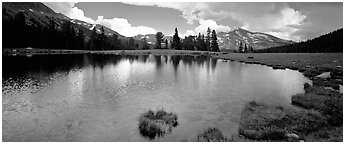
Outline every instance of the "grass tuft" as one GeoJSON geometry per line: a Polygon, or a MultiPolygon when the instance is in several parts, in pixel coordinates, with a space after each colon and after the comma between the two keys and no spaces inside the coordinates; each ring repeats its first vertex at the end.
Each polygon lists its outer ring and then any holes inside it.
{"type": "Polygon", "coordinates": [[[172,128],[177,126],[178,125],[177,116],[175,113],[169,113],[163,110],[159,110],[156,112],[149,110],[149,111],[141,115],[139,119],[139,130],[141,134],[142,135],[151,139],[162,136],[168,132],[170,132],[172,128]]]}
{"type": "Polygon", "coordinates": [[[224,137],[220,130],[219,130],[216,128],[208,128],[198,135],[198,141],[215,142],[224,142],[231,141],[228,138],[224,137]]]}

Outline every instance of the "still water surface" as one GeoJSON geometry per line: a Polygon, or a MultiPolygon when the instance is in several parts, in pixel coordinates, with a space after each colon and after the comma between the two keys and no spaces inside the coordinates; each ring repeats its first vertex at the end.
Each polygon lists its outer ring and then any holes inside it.
{"type": "Polygon", "coordinates": [[[166,135],[155,139],[152,141],[196,141],[197,134],[209,127],[216,127],[227,137],[237,133],[241,110],[247,102],[254,100],[272,104],[290,104],[291,95],[304,92],[302,83],[311,82],[299,72],[290,70],[275,70],[271,68],[258,65],[252,65],[214,59],[204,56],[157,56],[153,55],[135,56],[102,55],[96,54],[81,54],[79,55],[35,55],[31,57],[19,56],[3,56],[2,93],[2,131],[3,141],[149,141],[149,139],[140,135],[137,122],[140,115],[148,110],[163,109],[177,113],[179,121],[179,125],[166,135]]]}

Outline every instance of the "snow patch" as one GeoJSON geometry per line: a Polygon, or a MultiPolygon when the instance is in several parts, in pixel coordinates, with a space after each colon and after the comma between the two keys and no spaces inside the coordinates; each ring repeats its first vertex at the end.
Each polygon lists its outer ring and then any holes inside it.
{"type": "Polygon", "coordinates": [[[236,29],[235,33],[238,35],[240,35],[238,31],[236,29]]]}
{"type": "Polygon", "coordinates": [[[150,37],[148,36],[143,35],[141,38],[141,39],[145,38],[148,39],[150,37]]]}
{"type": "Polygon", "coordinates": [[[97,25],[95,24],[89,29],[91,30],[97,25]]]}
{"type": "Polygon", "coordinates": [[[45,13],[41,11],[40,13],[42,14],[45,13]]]}

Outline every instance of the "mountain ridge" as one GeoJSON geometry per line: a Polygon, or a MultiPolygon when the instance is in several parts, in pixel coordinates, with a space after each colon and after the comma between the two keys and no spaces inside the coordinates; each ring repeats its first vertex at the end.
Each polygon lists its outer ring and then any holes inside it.
{"type": "Polygon", "coordinates": [[[240,28],[238,28],[228,32],[219,32],[217,35],[219,45],[220,49],[231,50],[238,50],[240,43],[245,44],[251,46],[255,50],[263,49],[276,46],[290,44],[294,43],[296,42],[290,40],[286,40],[273,36],[272,35],[260,32],[253,32],[240,28]]]}
{"type": "Polygon", "coordinates": [[[121,38],[128,38],[111,29],[105,26],[99,24],[93,24],[89,23],[79,20],[70,18],[60,13],[57,13],[42,3],[38,2],[3,2],[2,5],[3,18],[7,19],[11,17],[14,17],[19,11],[24,12],[28,24],[33,24],[46,26],[50,24],[49,23],[50,19],[53,19],[59,28],[61,27],[62,23],[66,21],[70,21],[75,28],[82,29],[88,38],[93,27],[97,27],[96,28],[98,32],[102,26],[103,26],[106,35],[110,36],[111,35],[116,34],[121,38]]]}
{"type": "MultiPolygon", "coordinates": [[[[265,33],[259,32],[253,32],[240,28],[238,28],[228,32],[219,32],[217,35],[218,42],[220,50],[232,50],[230,51],[238,50],[240,42],[244,43],[248,46],[249,44],[255,50],[265,49],[266,48],[295,43],[294,41],[289,40],[285,40],[265,33]]],[[[155,34],[140,34],[132,37],[139,40],[144,38],[144,36],[145,36],[148,43],[151,44],[155,44],[155,34]]],[[[172,36],[166,36],[163,38],[167,38],[169,42],[172,38],[172,36]]]]}

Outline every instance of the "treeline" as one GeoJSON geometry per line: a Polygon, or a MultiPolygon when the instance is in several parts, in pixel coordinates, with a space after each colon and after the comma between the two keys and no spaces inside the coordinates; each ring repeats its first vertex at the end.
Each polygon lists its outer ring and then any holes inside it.
{"type": "Polygon", "coordinates": [[[52,17],[50,20],[48,25],[46,26],[36,23],[32,20],[30,25],[26,18],[24,12],[20,11],[12,18],[7,19],[3,19],[3,48],[24,48],[31,47],[35,48],[54,49],[63,49],[86,50],[107,50],[130,49],[145,49],[149,46],[144,44],[142,47],[139,47],[139,42],[134,40],[133,38],[125,39],[121,39],[115,34],[108,36],[106,35],[103,26],[97,31],[96,26],[93,28],[89,37],[85,35],[84,30],[80,28],[76,29],[70,21],[64,21],[60,26],[52,17]]]}
{"type": "MultiPolygon", "coordinates": [[[[195,36],[191,35],[182,39],[178,36],[178,31],[176,27],[175,30],[175,34],[174,34],[172,39],[170,42],[170,47],[171,49],[180,50],[188,50],[209,51],[220,52],[217,40],[217,36],[215,31],[214,29],[211,34],[211,28],[208,28],[206,37],[203,33],[202,36],[199,32],[199,35],[195,36]]],[[[156,44],[155,49],[169,48],[168,44],[168,40],[163,38],[165,36],[160,32],[159,31],[156,35],[156,44]]]]}
{"type": "Polygon", "coordinates": [[[44,27],[38,24],[27,24],[26,18],[24,12],[18,12],[14,18],[3,19],[3,47],[8,48],[21,48],[32,47],[36,48],[59,49],[83,49],[85,45],[85,33],[81,30],[77,31],[72,27],[70,22],[66,22],[62,24],[58,30],[58,26],[54,19],[51,19],[48,26],[44,27]]]}
{"type": "Polygon", "coordinates": [[[326,53],[339,52],[343,52],[343,28],[339,29],[329,33],[313,39],[293,44],[286,45],[260,50],[255,50],[255,52],[260,53],[326,53]]]}
{"type": "Polygon", "coordinates": [[[249,53],[254,51],[253,47],[248,44],[240,42],[238,50],[234,50],[235,53],[249,53]]]}

